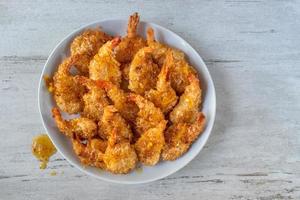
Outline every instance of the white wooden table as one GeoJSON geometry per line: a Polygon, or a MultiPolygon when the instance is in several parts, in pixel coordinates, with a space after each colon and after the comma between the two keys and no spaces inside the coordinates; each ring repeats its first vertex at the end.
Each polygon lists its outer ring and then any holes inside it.
{"type": "Polygon", "coordinates": [[[98,199],[141,199],[145,200],[176,199],[258,199],[262,200],[283,199],[300,199],[300,0],[247,0],[159,1],[80,1],[74,0],[57,2],[29,0],[25,1],[7,0],[0,0],[0,151],[0,199],[62,199],[66,200],[79,199],[91,200],[98,199]],[[89,22],[109,18],[126,18],[134,11],[140,12],[142,20],[151,21],[169,28],[184,38],[201,54],[208,66],[215,83],[217,94],[217,116],[213,132],[206,146],[196,158],[182,170],[166,178],[149,184],[129,186],[113,184],[97,180],[82,173],[73,167],[58,153],[51,160],[48,169],[41,171],[35,158],[31,155],[30,144],[33,136],[44,132],[38,111],[37,100],[37,90],[39,77],[43,66],[50,52],[61,39],[75,29],[89,22]],[[50,175],[53,170],[57,172],[56,176],[50,175]]]}

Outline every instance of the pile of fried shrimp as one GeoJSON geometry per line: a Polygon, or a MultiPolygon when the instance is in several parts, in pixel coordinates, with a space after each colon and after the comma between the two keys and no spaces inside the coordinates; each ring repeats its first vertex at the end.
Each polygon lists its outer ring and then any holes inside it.
{"type": "Polygon", "coordinates": [[[204,130],[206,120],[203,113],[199,111],[201,100],[201,88],[196,70],[186,61],[184,53],[177,49],[172,48],[155,40],[153,28],[148,28],[146,39],[137,34],[137,29],[139,22],[139,16],[137,12],[129,17],[126,37],[116,37],[105,33],[99,28],[85,30],[70,43],[70,55],[61,62],[53,76],[45,79],[46,84],[56,103],[56,107],[52,108],[52,115],[60,132],[70,139],[75,153],[83,165],[96,167],[117,174],[126,174],[138,167],[139,163],[149,166],[156,165],[160,160],[165,161],[175,160],[187,152],[192,144],[204,130]],[[67,120],[62,117],[61,112],[68,114],[79,114],[77,118],[67,120]]]}

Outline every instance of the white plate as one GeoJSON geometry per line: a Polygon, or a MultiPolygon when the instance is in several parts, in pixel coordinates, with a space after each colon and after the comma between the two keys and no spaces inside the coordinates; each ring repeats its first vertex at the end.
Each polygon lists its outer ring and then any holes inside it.
{"type": "Polygon", "coordinates": [[[45,75],[53,75],[58,66],[61,62],[69,53],[69,45],[73,38],[87,28],[101,27],[106,32],[112,35],[125,35],[127,23],[125,20],[106,20],[93,23],[82,27],[72,33],[62,40],[55,48],[50,55],[44,67],[40,80],[38,98],[39,109],[44,126],[53,143],[61,154],[73,165],[85,173],[100,179],[116,183],[131,184],[144,183],[149,182],[163,178],[177,171],[186,165],[198,154],[205,144],[211,132],[215,118],[216,104],[215,88],[207,67],[197,52],[183,39],[168,29],[152,23],[142,22],[139,25],[138,33],[145,38],[147,27],[151,26],[155,32],[155,38],[159,41],[182,50],[186,55],[189,60],[190,64],[196,68],[199,74],[203,91],[203,99],[202,110],[205,114],[207,121],[206,128],[199,138],[196,140],[187,153],[175,161],[167,162],[161,162],[155,166],[149,167],[142,167],[142,170],[134,171],[125,175],[117,175],[91,167],[84,167],[79,161],[72,149],[69,139],[62,135],[58,130],[52,117],[51,110],[55,105],[55,104],[45,85],[42,77],[45,75]]]}

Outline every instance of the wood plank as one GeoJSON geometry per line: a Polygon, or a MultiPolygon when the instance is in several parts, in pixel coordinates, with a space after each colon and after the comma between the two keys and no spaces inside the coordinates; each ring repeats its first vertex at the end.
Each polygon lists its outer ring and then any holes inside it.
{"type": "Polygon", "coordinates": [[[0,199],[122,199],[126,197],[132,199],[257,199],[265,200],[272,199],[300,199],[300,138],[299,134],[300,98],[300,43],[299,39],[300,25],[300,1],[230,0],[219,1],[215,0],[195,1],[190,0],[183,3],[179,1],[86,1],[68,0],[56,2],[29,0],[25,2],[2,0],[0,4],[0,69],[0,137],[0,147],[0,199]],[[53,157],[47,169],[43,171],[39,170],[37,160],[31,155],[30,144],[33,136],[44,131],[38,111],[37,102],[37,90],[40,73],[49,53],[62,38],[76,28],[93,21],[109,18],[126,18],[132,11],[140,11],[143,20],[154,22],[164,26],[174,31],[190,42],[205,60],[213,77],[217,92],[217,117],[213,132],[206,146],[196,158],[184,168],[175,174],[153,183],[131,186],[118,185],[97,180],[82,173],[73,167],[58,153],[53,157]],[[56,177],[49,174],[53,171],[57,171],[56,177]]]}

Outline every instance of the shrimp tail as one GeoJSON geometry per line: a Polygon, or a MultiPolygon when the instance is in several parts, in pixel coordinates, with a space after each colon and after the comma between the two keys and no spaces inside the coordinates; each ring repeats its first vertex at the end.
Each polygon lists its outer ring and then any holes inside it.
{"type": "Polygon", "coordinates": [[[154,32],[153,28],[149,27],[147,30],[147,44],[149,45],[153,43],[154,41],[155,43],[154,32]]]}
{"type": "Polygon", "coordinates": [[[139,21],[139,16],[137,12],[134,13],[134,14],[130,16],[127,29],[127,36],[130,38],[132,38],[136,36],[137,32],[137,28],[139,21]]]}

